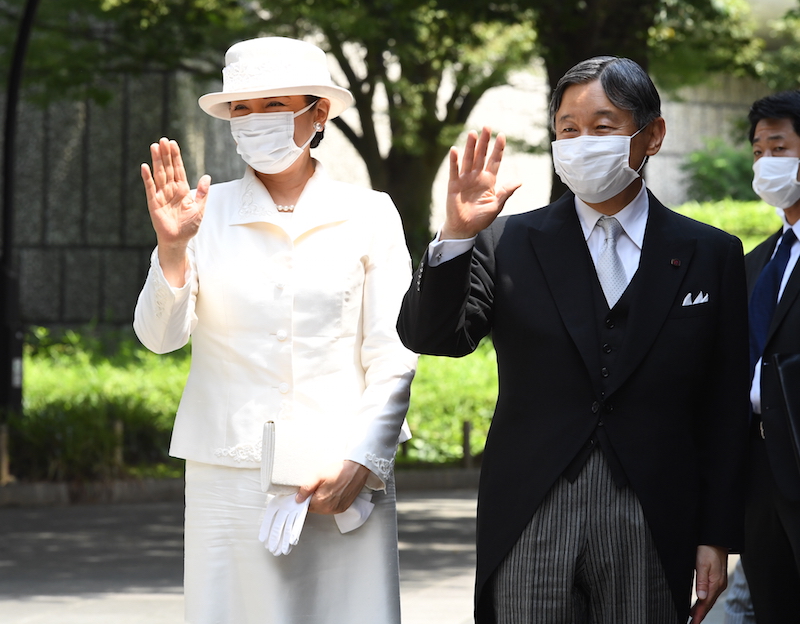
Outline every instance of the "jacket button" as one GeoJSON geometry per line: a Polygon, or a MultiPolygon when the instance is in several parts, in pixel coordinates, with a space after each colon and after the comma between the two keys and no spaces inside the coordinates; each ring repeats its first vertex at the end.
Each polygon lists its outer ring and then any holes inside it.
{"type": "Polygon", "coordinates": [[[597,426],[600,427],[604,426],[604,422],[601,420],[599,420],[597,426]]]}
{"type": "Polygon", "coordinates": [[[286,340],[287,336],[287,332],[284,330],[280,330],[276,333],[276,337],[278,341],[282,341],[286,340]]]}
{"type": "Polygon", "coordinates": [[[599,411],[600,407],[600,406],[599,402],[596,401],[592,404],[591,409],[592,413],[596,413],[599,411]]]}
{"type": "Polygon", "coordinates": [[[278,282],[275,284],[276,288],[281,289],[281,290],[284,289],[285,285],[283,282],[278,282]]]}
{"type": "Polygon", "coordinates": [[[607,343],[602,346],[602,351],[607,354],[608,354],[612,352],[612,346],[607,343]]]}
{"type": "Polygon", "coordinates": [[[605,367],[604,366],[601,370],[601,375],[605,378],[609,376],[609,370],[605,367]]]}
{"type": "Polygon", "coordinates": [[[278,388],[280,393],[285,394],[289,393],[289,384],[285,382],[280,384],[278,388]]]}

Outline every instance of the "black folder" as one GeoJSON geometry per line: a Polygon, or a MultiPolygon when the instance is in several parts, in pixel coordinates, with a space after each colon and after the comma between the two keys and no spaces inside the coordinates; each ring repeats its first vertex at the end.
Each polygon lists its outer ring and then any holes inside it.
{"type": "Polygon", "coordinates": [[[785,405],[785,412],[795,457],[800,471],[800,354],[775,354],[772,358],[777,370],[785,405]]]}

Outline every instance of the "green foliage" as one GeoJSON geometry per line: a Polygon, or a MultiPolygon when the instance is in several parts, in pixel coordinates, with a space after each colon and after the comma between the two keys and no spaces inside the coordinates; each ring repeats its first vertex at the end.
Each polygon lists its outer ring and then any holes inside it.
{"type": "Polygon", "coordinates": [[[29,479],[82,480],[119,476],[122,471],[115,458],[118,442],[116,423],[122,423],[123,460],[130,465],[165,463],[174,414],[188,373],[189,357],[186,349],[167,356],[158,356],[147,351],[129,337],[83,334],[70,331],[54,340],[45,328],[36,328],[24,352],[23,411],[9,419],[13,473],[29,479]]]}
{"type": "Polygon", "coordinates": [[[485,339],[474,353],[462,358],[420,356],[418,371],[412,386],[412,394],[408,420],[414,437],[408,443],[408,460],[434,463],[449,462],[460,459],[463,454],[462,422],[468,421],[472,424],[471,451],[474,456],[482,452],[494,409],[497,395],[497,377],[495,352],[490,341],[485,339]]]}
{"type": "Polygon", "coordinates": [[[781,222],[773,207],[761,201],[737,201],[730,199],[725,199],[720,201],[708,202],[689,202],[677,208],[677,212],[706,223],[733,234],[742,240],[745,252],[749,251],[779,229],[781,222]]]}
{"type": "Polygon", "coordinates": [[[719,138],[705,140],[705,148],[689,153],[681,167],[688,175],[687,195],[693,201],[712,201],[727,198],[744,201],[753,201],[759,199],[751,187],[753,175],[752,165],[753,161],[752,151],[749,145],[733,146],[719,138]]]}
{"type": "Polygon", "coordinates": [[[762,53],[763,41],[754,35],[755,26],[748,3],[744,0],[662,0],[656,17],[648,32],[650,70],[662,88],[672,90],[688,85],[699,84],[712,73],[719,72],[742,74],[753,74],[752,67],[762,53]]]}
{"type": "MultiPolygon", "coordinates": [[[[257,35],[258,21],[244,4],[236,0],[47,0],[40,2],[31,36],[24,74],[26,98],[42,103],[67,99],[92,99],[101,103],[108,101],[117,90],[122,76],[153,72],[185,71],[202,78],[218,77],[221,59],[227,46],[238,39],[257,35]]],[[[26,0],[1,0],[0,6],[0,64],[4,72],[9,65],[20,19],[26,0]]]]}
{"type": "Polygon", "coordinates": [[[755,73],[773,89],[778,90],[800,89],[800,6],[789,11],[779,20],[774,21],[771,25],[769,40],[770,44],[754,63],[755,73]]]}

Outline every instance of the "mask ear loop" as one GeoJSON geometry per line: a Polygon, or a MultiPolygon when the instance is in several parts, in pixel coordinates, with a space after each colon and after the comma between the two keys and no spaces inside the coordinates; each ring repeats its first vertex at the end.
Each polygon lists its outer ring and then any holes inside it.
{"type": "MultiPolygon", "coordinates": [[[[636,174],[640,175],[642,170],[649,160],[649,155],[645,155],[645,157],[639,168],[635,170],[636,174]]],[[[640,133],[641,133],[648,124],[645,124],[632,135],[630,137],[631,140],[640,133]]]]}
{"type": "MultiPolygon", "coordinates": [[[[322,131],[323,127],[320,122],[315,122],[312,127],[313,127],[314,131],[311,136],[302,146],[297,146],[301,149],[304,149],[311,144],[317,133],[322,131]]],[[[294,114],[293,119],[303,114],[308,111],[318,103],[320,99],[318,99],[313,102],[294,114]]]]}
{"type": "Polygon", "coordinates": [[[296,118],[303,114],[312,108],[319,100],[315,100],[315,101],[298,111],[293,114],[293,118],[296,118]]]}

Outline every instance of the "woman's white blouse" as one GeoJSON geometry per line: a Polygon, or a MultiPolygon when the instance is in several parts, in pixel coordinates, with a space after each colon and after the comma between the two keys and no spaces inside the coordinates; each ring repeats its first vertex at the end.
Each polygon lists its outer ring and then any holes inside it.
{"type": "Polygon", "coordinates": [[[373,473],[367,485],[380,490],[391,473],[397,443],[409,437],[404,421],[417,357],[401,345],[395,327],[400,304],[411,277],[410,260],[397,210],[386,194],[330,180],[317,162],[315,173],[306,186],[293,213],[279,213],[264,186],[249,167],[243,179],[211,186],[202,225],[188,247],[187,283],[182,289],[173,288],[165,281],[155,249],[150,270],[136,307],[133,327],[142,343],[154,352],[165,353],[181,348],[192,338],[191,369],[175,420],[170,455],[200,462],[255,469],[260,463],[263,422],[268,419],[326,419],[346,438],[345,458],[366,465],[373,473]]]}

